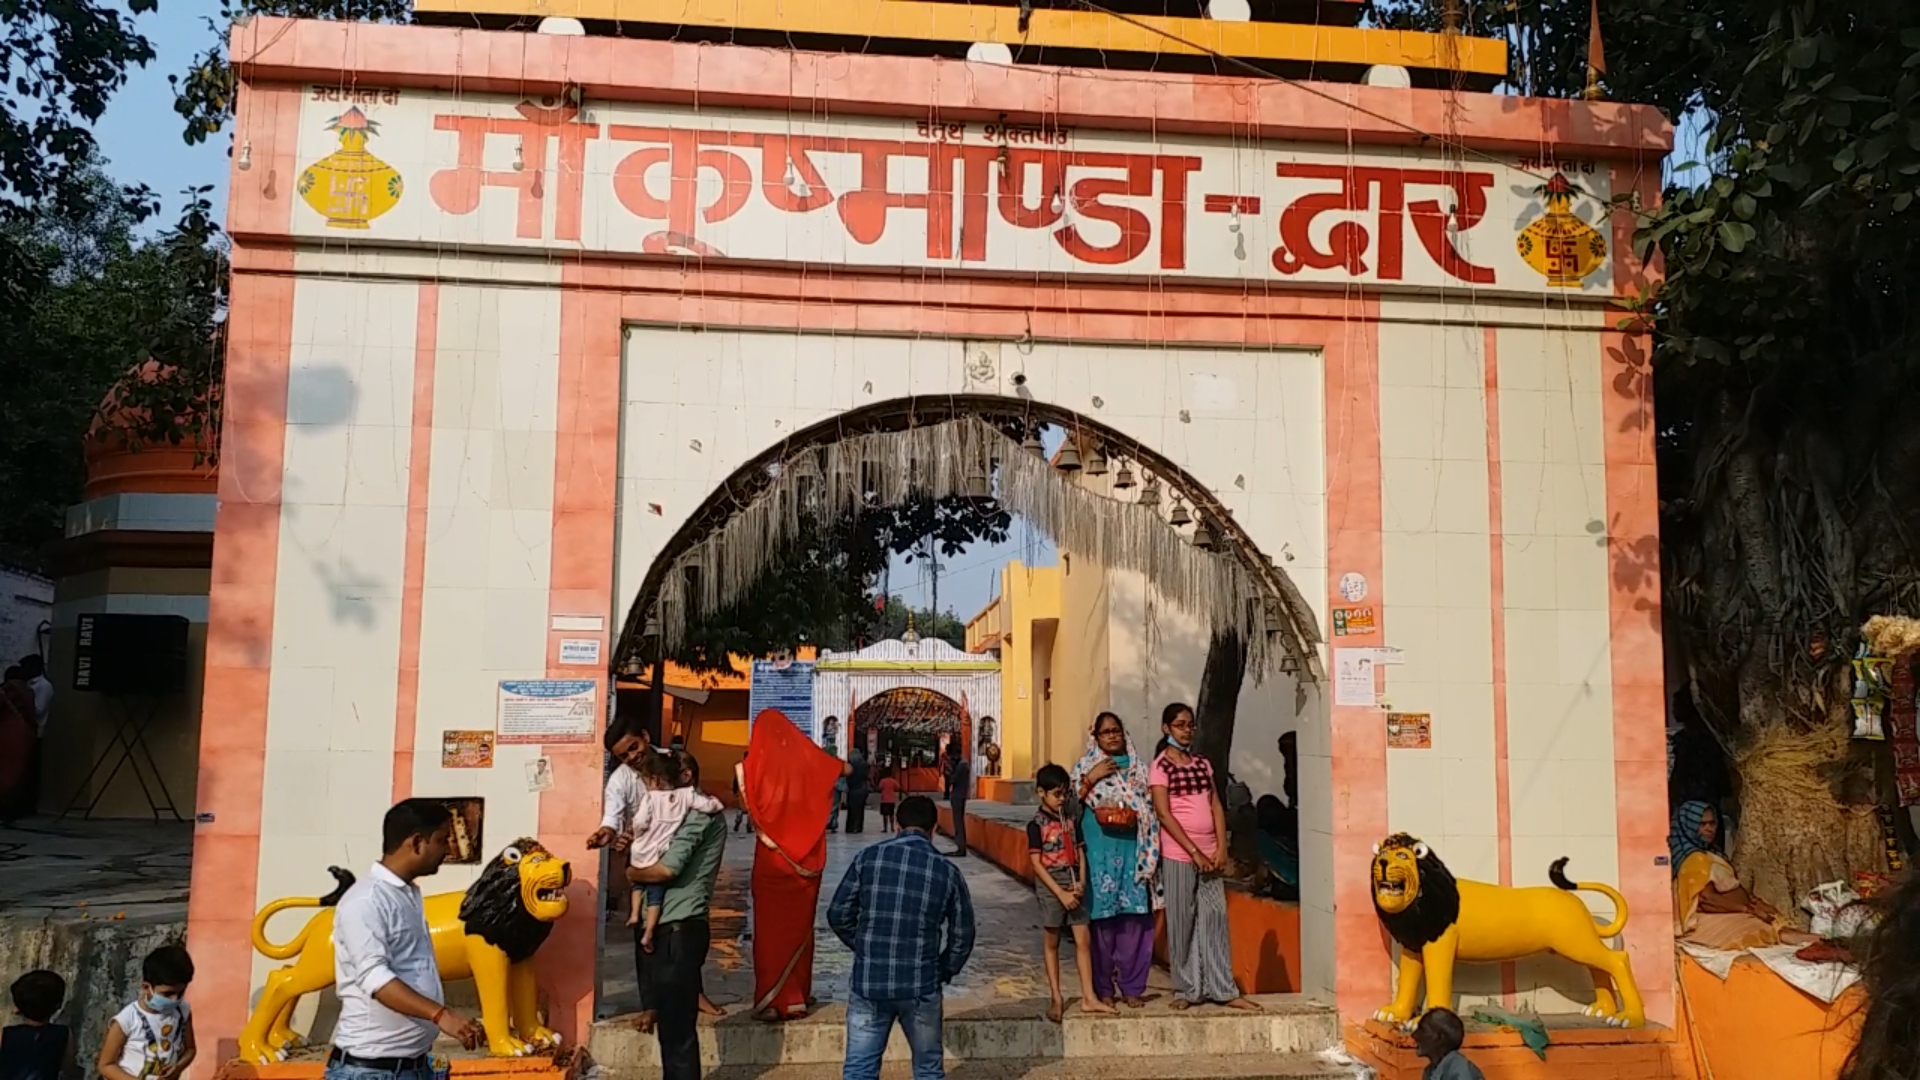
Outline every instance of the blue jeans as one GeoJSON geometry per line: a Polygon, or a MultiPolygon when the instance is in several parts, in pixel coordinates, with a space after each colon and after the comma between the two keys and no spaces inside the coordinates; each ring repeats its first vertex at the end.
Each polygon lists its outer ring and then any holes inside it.
{"type": "Polygon", "coordinates": [[[847,1008],[846,1054],[842,1080],[878,1080],[882,1057],[895,1021],[902,1028],[911,1052],[913,1080],[944,1080],[943,1043],[943,998],[938,990],[918,999],[875,1001],[850,993],[847,1008]]]}
{"type": "Polygon", "coordinates": [[[432,1080],[433,1072],[431,1067],[390,1071],[368,1068],[343,1062],[329,1061],[324,1067],[323,1080],[432,1080]]]}

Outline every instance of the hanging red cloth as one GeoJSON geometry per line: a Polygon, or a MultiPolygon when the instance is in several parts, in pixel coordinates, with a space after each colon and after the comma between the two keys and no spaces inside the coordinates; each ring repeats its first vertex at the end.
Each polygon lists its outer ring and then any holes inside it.
{"type": "Polygon", "coordinates": [[[819,748],[780,711],[763,710],[753,722],[746,762],[746,801],[758,837],[751,879],[755,1015],[769,1009],[781,1020],[804,1015],[810,999],[815,917],[826,859],[826,830],[835,784],[843,773],[843,761],[819,748]]]}
{"type": "Polygon", "coordinates": [[[1899,658],[1893,666],[1892,691],[1888,711],[1888,734],[1893,761],[1898,800],[1901,806],[1910,806],[1920,802],[1920,732],[1917,728],[1916,683],[1913,666],[1917,660],[1913,655],[1899,658]]]}

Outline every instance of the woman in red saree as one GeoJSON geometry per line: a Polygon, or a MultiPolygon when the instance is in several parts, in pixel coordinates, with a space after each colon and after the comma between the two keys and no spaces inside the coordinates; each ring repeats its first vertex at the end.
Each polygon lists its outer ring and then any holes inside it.
{"type": "Polygon", "coordinates": [[[847,772],[847,763],[819,748],[780,711],[764,710],[754,720],[746,758],[744,799],[758,833],[751,879],[755,1015],[763,1019],[786,1020],[805,1015],[810,1001],[815,916],[826,859],[826,829],[836,781],[847,772]]]}

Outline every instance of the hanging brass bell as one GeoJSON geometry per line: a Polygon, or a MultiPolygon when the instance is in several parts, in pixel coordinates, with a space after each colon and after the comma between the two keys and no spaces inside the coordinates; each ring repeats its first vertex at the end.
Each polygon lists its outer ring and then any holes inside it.
{"type": "Polygon", "coordinates": [[[1177,528],[1184,527],[1192,523],[1193,519],[1176,492],[1169,520],[1171,525],[1177,528]]]}

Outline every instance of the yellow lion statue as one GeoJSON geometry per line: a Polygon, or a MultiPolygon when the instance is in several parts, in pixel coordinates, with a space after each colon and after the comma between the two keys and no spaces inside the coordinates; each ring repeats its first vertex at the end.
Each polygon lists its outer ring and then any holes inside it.
{"type": "MultiPolygon", "coordinates": [[[[489,1050],[493,1056],[518,1056],[558,1046],[559,1036],[539,1022],[532,957],[569,906],[564,891],[571,881],[570,865],[535,840],[523,837],[498,854],[464,893],[441,893],[424,898],[424,908],[442,981],[474,978],[489,1050]]],[[[302,1041],[289,1024],[300,997],[334,984],[333,908],[355,880],[350,872],[331,867],[338,886],[325,897],[277,899],[260,910],[252,922],[252,947],[273,960],[298,959],[271,972],[239,1039],[239,1058],[252,1064],[278,1061],[302,1041]],[[288,943],[275,945],[264,937],[268,920],[279,911],[302,907],[321,908],[288,943]]]]}
{"type": "Polygon", "coordinates": [[[1569,881],[1563,873],[1567,858],[1556,860],[1549,870],[1554,887],[1504,887],[1456,879],[1426,844],[1402,832],[1377,843],[1372,864],[1372,894],[1379,919],[1401,948],[1398,987],[1393,1003],[1376,1013],[1376,1018],[1404,1026],[1413,1019],[1424,975],[1426,1008],[1452,1007],[1453,970],[1456,962],[1486,963],[1511,961],[1550,951],[1591,970],[1596,1003],[1585,1011],[1615,1026],[1639,1028],[1645,1024],[1644,1005],[1625,952],[1611,949],[1602,940],[1620,933],[1629,918],[1626,902],[1616,890],[1604,884],[1569,881]],[[1599,892],[1612,900],[1617,912],[1612,922],[1600,927],[1574,890],[1599,892]]]}

